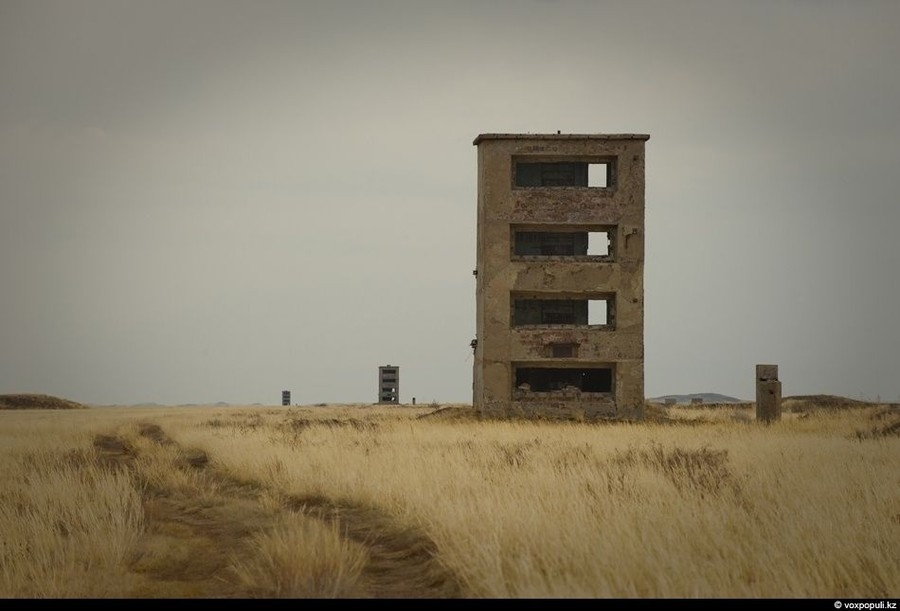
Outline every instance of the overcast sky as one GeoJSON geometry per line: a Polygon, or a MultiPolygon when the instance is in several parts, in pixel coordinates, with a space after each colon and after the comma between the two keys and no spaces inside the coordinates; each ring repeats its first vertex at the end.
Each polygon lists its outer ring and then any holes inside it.
{"type": "Polygon", "coordinates": [[[480,132],[646,133],[645,391],[648,397],[673,393],[718,392],[752,400],[755,363],[777,363],[784,395],[822,393],[900,402],[900,1],[536,1],[0,0],[0,393],[39,392],[89,403],[280,403],[281,390],[290,389],[293,403],[376,401],[378,365],[400,365],[402,402],[469,402],[471,395],[475,302],[476,149],[471,143],[480,132]]]}

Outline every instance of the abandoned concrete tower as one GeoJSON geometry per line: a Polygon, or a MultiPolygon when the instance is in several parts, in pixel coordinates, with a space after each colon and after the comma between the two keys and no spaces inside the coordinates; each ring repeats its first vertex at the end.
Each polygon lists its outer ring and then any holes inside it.
{"type": "Polygon", "coordinates": [[[379,366],[378,379],[379,396],[378,403],[382,403],[399,404],[399,366],[385,365],[387,366],[379,366]]]}
{"type": "Polygon", "coordinates": [[[485,415],[642,419],[644,402],[643,347],[644,189],[644,152],[648,134],[556,134],[480,134],[474,141],[478,153],[476,289],[476,337],[474,341],[473,405],[485,415]]]}

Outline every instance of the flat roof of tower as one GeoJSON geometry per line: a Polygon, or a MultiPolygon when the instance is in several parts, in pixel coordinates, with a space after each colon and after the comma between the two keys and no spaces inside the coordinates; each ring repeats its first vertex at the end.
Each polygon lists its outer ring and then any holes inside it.
{"type": "Polygon", "coordinates": [[[582,140],[586,139],[605,140],[642,140],[646,141],[650,138],[649,134],[604,134],[600,133],[590,134],[564,134],[560,133],[552,134],[541,134],[485,133],[477,136],[472,145],[476,145],[485,140],[518,139],[541,140],[582,140]]]}

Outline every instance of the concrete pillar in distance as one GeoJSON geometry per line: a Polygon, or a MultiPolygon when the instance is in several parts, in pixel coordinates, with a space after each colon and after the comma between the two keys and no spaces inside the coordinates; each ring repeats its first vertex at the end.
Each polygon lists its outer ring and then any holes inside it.
{"type": "Polygon", "coordinates": [[[778,366],[773,364],[756,364],[756,420],[762,422],[772,422],[781,419],[781,383],[778,379],[778,366]]]}

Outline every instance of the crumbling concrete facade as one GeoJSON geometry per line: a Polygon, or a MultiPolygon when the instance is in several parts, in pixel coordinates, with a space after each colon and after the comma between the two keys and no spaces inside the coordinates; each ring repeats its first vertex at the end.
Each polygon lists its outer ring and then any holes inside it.
{"type": "Polygon", "coordinates": [[[643,303],[644,231],[644,150],[648,134],[480,134],[473,143],[478,148],[478,180],[476,282],[476,337],[474,341],[473,403],[483,415],[593,419],[606,418],[641,419],[644,400],[643,303]]]}

